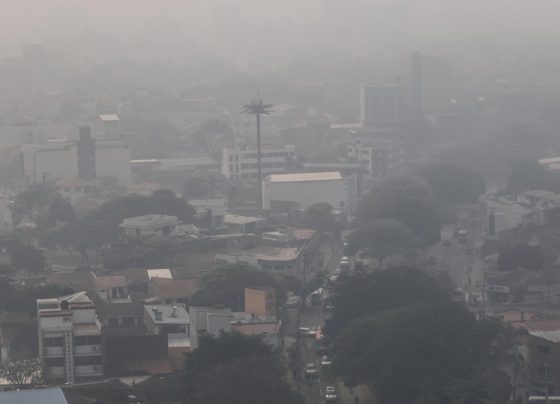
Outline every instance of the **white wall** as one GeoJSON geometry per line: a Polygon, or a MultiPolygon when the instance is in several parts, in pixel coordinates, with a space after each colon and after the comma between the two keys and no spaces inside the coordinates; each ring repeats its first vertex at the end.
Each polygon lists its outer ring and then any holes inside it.
{"type": "Polygon", "coordinates": [[[24,167],[24,171],[29,180],[33,182],[41,182],[45,179],[61,179],[77,177],[78,173],[77,154],[76,145],[71,143],[61,142],[60,144],[36,145],[23,145],[24,167]]]}
{"type": "Polygon", "coordinates": [[[96,143],[96,177],[102,177],[111,176],[116,178],[121,185],[126,185],[130,183],[131,177],[131,152],[129,148],[121,142],[122,143],[114,142],[112,145],[109,141],[99,140],[96,143]]]}
{"type": "Polygon", "coordinates": [[[324,202],[328,203],[335,209],[340,208],[342,202],[347,209],[349,202],[348,190],[346,188],[345,180],[320,181],[293,182],[271,183],[265,180],[263,188],[263,204],[265,209],[270,209],[271,201],[286,201],[297,202],[304,210],[316,203],[324,202]]]}
{"type": "Polygon", "coordinates": [[[96,318],[95,311],[94,307],[90,309],[73,309],[73,323],[76,324],[85,324],[94,323],[96,318]]]}

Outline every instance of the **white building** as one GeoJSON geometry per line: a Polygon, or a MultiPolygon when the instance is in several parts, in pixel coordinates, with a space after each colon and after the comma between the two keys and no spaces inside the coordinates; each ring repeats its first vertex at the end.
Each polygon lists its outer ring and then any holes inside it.
{"type": "Polygon", "coordinates": [[[101,336],[101,325],[97,318],[94,305],[85,292],[79,292],[68,296],[57,298],[37,300],[39,356],[41,360],[46,380],[53,383],[77,383],[101,378],[103,374],[101,336]]]}
{"type": "MultiPolygon", "coordinates": [[[[224,148],[222,158],[222,174],[233,181],[242,179],[247,180],[254,180],[258,178],[257,151],[254,145],[248,146],[243,139],[237,139],[233,148],[224,148]]],[[[295,149],[294,145],[278,146],[262,145],[261,150],[261,156],[263,176],[272,173],[286,172],[288,164],[295,159],[295,149]]]]}
{"type": "Polygon", "coordinates": [[[198,348],[198,338],[200,333],[204,333],[213,336],[218,336],[223,332],[231,332],[231,323],[233,319],[233,314],[230,309],[226,309],[203,307],[198,307],[190,306],[189,311],[191,328],[190,329],[191,337],[190,342],[193,349],[198,348]]]}
{"type": "MultiPolygon", "coordinates": [[[[53,140],[43,144],[27,144],[22,146],[24,165],[24,172],[29,183],[38,183],[53,179],[58,180],[79,177],[78,170],[79,161],[78,156],[78,140],[53,140]]],[[[131,150],[122,140],[114,139],[95,139],[95,169],[96,177],[114,177],[122,185],[130,184],[131,172],[131,150]]]]}
{"type": "Polygon", "coordinates": [[[403,94],[400,84],[393,84],[391,85],[370,85],[362,87],[361,91],[360,106],[361,123],[363,127],[384,126],[395,124],[401,119],[403,112],[403,94]]]}
{"type": "Polygon", "coordinates": [[[196,210],[196,215],[199,221],[198,222],[202,228],[211,229],[219,228],[225,226],[225,215],[228,208],[228,202],[227,198],[222,197],[220,198],[196,199],[191,199],[187,202],[196,210]]]}
{"type": "Polygon", "coordinates": [[[267,176],[264,180],[263,191],[263,208],[269,210],[274,210],[274,206],[275,202],[293,202],[298,204],[302,209],[306,209],[316,203],[325,202],[331,205],[334,210],[344,214],[353,214],[354,212],[357,200],[357,176],[354,174],[347,177],[343,178],[340,172],[313,172],[311,173],[275,174],[267,176]]]}
{"type": "Polygon", "coordinates": [[[156,214],[147,215],[125,218],[119,226],[122,228],[125,234],[131,237],[152,236],[163,237],[171,234],[179,223],[179,219],[175,216],[156,214]]]}
{"type": "Polygon", "coordinates": [[[168,342],[168,348],[187,348],[191,346],[190,337],[190,319],[189,314],[183,305],[144,305],[144,322],[149,332],[156,335],[167,334],[168,342]]]}
{"type": "Polygon", "coordinates": [[[401,173],[403,169],[403,158],[404,152],[401,145],[388,139],[380,139],[373,142],[365,144],[358,142],[347,145],[347,156],[350,162],[355,162],[361,164],[366,169],[369,176],[376,179],[383,178],[387,176],[401,173]]]}

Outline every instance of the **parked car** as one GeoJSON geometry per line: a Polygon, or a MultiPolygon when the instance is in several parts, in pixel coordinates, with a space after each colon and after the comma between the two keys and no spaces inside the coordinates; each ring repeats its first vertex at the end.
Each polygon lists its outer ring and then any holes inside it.
{"type": "Polygon", "coordinates": [[[328,402],[336,402],[338,399],[334,386],[327,386],[325,392],[325,401],[328,402]]]}
{"type": "Polygon", "coordinates": [[[321,361],[321,367],[326,367],[331,365],[332,363],[328,357],[327,355],[323,355],[321,361]]]}

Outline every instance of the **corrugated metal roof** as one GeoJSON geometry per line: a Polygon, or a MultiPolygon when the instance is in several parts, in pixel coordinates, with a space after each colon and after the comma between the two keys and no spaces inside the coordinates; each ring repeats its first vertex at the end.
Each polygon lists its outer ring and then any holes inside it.
{"type": "Polygon", "coordinates": [[[24,390],[18,391],[0,392],[0,404],[35,404],[39,403],[44,404],[69,404],[63,393],[61,388],[46,388],[44,389],[24,390]]]}
{"type": "Polygon", "coordinates": [[[279,174],[274,174],[269,176],[270,182],[273,183],[300,182],[322,181],[326,181],[341,180],[342,178],[340,172],[313,172],[311,173],[301,173],[279,174]]]}

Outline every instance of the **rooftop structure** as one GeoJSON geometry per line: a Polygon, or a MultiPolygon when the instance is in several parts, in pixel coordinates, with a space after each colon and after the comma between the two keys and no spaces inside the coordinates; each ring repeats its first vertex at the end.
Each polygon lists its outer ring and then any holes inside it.
{"type": "Polygon", "coordinates": [[[178,218],[175,216],[156,214],[147,215],[125,218],[119,226],[124,230],[125,234],[132,237],[147,236],[156,236],[160,237],[170,235],[173,231],[179,222],[178,218]]]}
{"type": "Polygon", "coordinates": [[[310,173],[301,173],[279,174],[275,174],[268,176],[270,183],[302,182],[327,181],[333,181],[342,180],[341,172],[312,172],[310,173]]]}
{"type": "Polygon", "coordinates": [[[173,279],[172,273],[171,273],[170,269],[166,268],[164,269],[148,269],[147,272],[149,281],[156,278],[173,279]]]}

